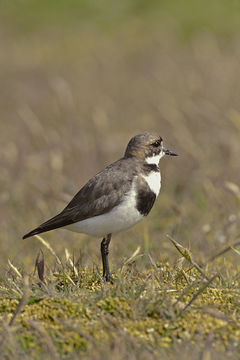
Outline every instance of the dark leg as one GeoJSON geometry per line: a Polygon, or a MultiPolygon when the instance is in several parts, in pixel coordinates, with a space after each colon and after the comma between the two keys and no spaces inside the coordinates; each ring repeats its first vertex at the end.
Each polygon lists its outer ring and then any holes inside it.
{"type": "Polygon", "coordinates": [[[103,281],[105,281],[107,282],[111,280],[111,277],[109,267],[108,257],[109,251],[108,247],[111,240],[111,234],[108,234],[107,237],[104,237],[101,243],[101,251],[103,267],[103,281]]]}

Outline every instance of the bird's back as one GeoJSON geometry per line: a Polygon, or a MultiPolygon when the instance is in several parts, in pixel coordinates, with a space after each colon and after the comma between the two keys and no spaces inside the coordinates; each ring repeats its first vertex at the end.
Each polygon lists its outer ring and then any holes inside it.
{"type": "Polygon", "coordinates": [[[126,158],[124,157],[108,166],[89,180],[80,190],[63,210],[62,212],[42,224],[37,228],[22,237],[24,238],[58,228],[67,226],[77,222],[85,220],[89,218],[104,214],[109,211],[114,207],[120,204],[123,195],[127,193],[131,188],[133,179],[139,171],[141,166],[135,158],[126,158]]]}

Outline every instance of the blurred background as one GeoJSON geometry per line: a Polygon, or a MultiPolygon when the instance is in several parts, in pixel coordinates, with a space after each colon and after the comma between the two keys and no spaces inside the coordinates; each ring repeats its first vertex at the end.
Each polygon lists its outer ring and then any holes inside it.
{"type": "MultiPolygon", "coordinates": [[[[160,197],[150,215],[145,221],[126,233],[115,236],[111,244],[111,261],[115,270],[140,245],[142,253],[150,252],[156,262],[176,260],[176,253],[165,234],[169,234],[182,245],[190,247],[199,261],[204,261],[213,253],[239,236],[240,214],[240,168],[239,164],[240,136],[240,5],[238,0],[196,2],[188,0],[155,1],[123,0],[116,2],[105,0],[58,1],[34,0],[1,0],[0,7],[0,149],[0,270],[7,269],[7,259],[28,271],[33,271],[36,257],[41,245],[36,238],[21,239],[22,235],[59,212],[85,182],[108,164],[121,157],[130,138],[141,131],[157,131],[163,138],[166,146],[179,154],[179,158],[165,158],[161,161],[162,185],[160,197]]],[[[65,247],[72,254],[80,254],[83,266],[100,265],[99,240],[61,230],[42,235],[62,258],[65,247]]],[[[226,255],[234,265],[240,259],[238,255],[231,251],[226,255]]],[[[148,257],[142,257],[144,268],[148,265],[148,257]]]]}

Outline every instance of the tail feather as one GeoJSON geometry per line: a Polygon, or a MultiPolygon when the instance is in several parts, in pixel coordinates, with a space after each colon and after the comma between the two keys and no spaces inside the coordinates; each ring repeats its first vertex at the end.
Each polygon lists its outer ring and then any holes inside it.
{"type": "Polygon", "coordinates": [[[34,235],[38,234],[52,230],[68,225],[74,222],[72,220],[65,216],[67,214],[61,213],[60,213],[42,224],[38,227],[34,229],[28,233],[23,236],[23,239],[25,239],[34,235]]]}
{"type": "Polygon", "coordinates": [[[42,232],[45,232],[43,231],[42,231],[38,228],[37,228],[33,230],[23,236],[22,239],[25,239],[34,235],[38,234],[42,232]]]}

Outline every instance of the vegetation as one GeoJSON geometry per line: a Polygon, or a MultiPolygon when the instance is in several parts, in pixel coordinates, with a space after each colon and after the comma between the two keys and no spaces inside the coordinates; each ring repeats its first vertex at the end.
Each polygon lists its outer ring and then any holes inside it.
{"type": "Polygon", "coordinates": [[[203,1],[197,4],[189,1],[122,1],[115,4],[108,1],[58,1],[28,0],[7,2],[0,2],[0,62],[1,66],[0,177],[0,354],[5,359],[73,358],[94,359],[174,359],[180,355],[185,359],[214,359],[239,358],[240,319],[239,266],[240,222],[239,203],[240,199],[239,156],[240,113],[239,102],[240,84],[239,61],[239,6],[237,1],[203,1]],[[22,241],[22,235],[60,210],[89,177],[123,154],[125,145],[131,136],[145,130],[158,130],[166,146],[180,154],[178,158],[161,160],[162,188],[158,201],[145,221],[126,233],[114,235],[109,254],[114,281],[111,285],[101,282],[100,240],[60,230],[22,241]]]}
{"type": "MultiPolygon", "coordinates": [[[[38,358],[40,351],[45,357],[48,353],[54,358],[64,358],[73,357],[80,353],[87,358],[90,354],[94,358],[120,358],[135,358],[143,359],[149,356],[157,359],[161,356],[168,357],[173,346],[178,348],[187,343],[195,346],[201,354],[211,353],[212,346],[218,356],[221,352],[230,357],[239,349],[240,328],[239,323],[239,304],[240,300],[239,287],[239,272],[229,264],[222,265],[219,261],[212,262],[204,267],[206,273],[198,271],[197,266],[183,266],[183,260],[190,259],[183,251],[186,259],[182,256],[173,268],[167,263],[157,265],[149,255],[150,267],[144,271],[138,271],[136,259],[141,255],[136,252],[115,274],[113,284],[103,283],[98,269],[88,270],[74,264],[68,253],[64,263],[57,257],[54,273],[51,269],[45,278],[44,273],[44,258],[40,255],[36,262],[40,283],[35,276],[22,278],[21,274],[11,264],[11,270],[5,280],[1,282],[1,292],[4,296],[0,299],[1,327],[1,348],[6,358],[19,357],[24,353],[33,358],[38,358]],[[226,267],[231,274],[226,274],[226,267]]],[[[52,250],[48,243],[48,249],[52,250]]]]}

